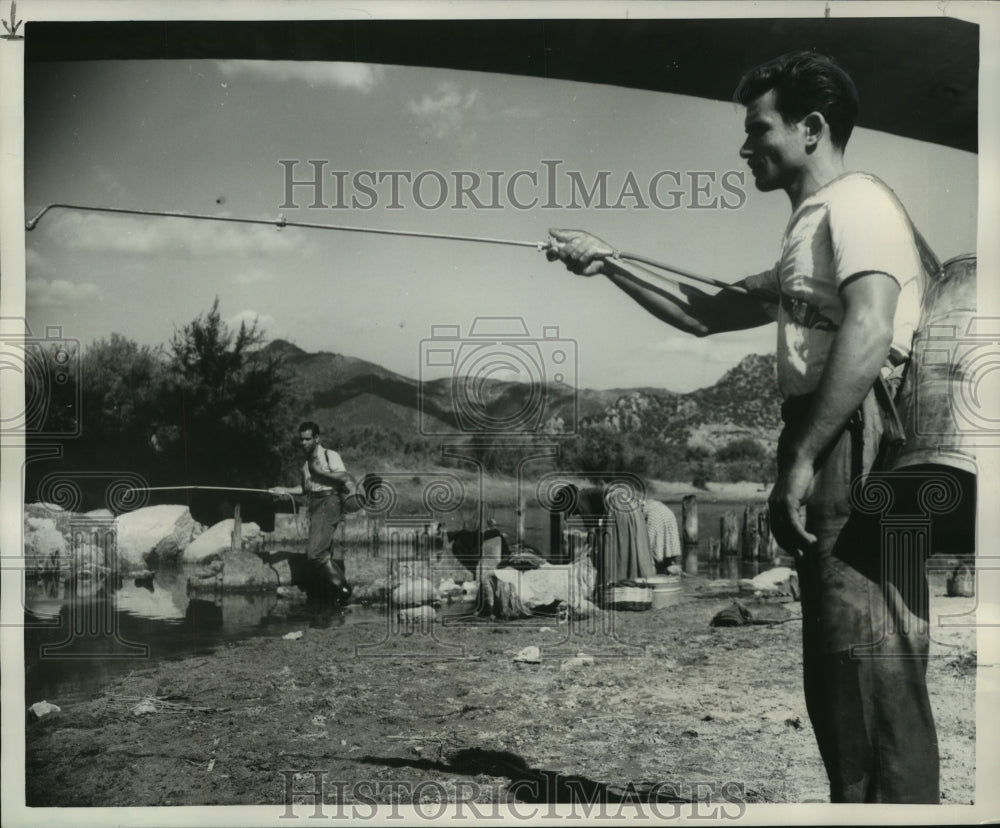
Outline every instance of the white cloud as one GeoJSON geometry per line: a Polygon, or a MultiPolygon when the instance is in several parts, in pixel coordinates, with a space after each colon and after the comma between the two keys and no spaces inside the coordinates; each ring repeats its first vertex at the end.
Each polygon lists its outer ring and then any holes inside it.
{"type": "Polygon", "coordinates": [[[43,278],[31,278],[26,281],[26,303],[32,307],[74,307],[99,297],[101,292],[98,286],[92,283],[73,283],[63,279],[48,280],[43,278]]]}
{"type": "Polygon", "coordinates": [[[287,229],[279,230],[275,227],[160,217],[116,216],[68,212],[53,217],[50,233],[67,246],[79,250],[140,254],[168,253],[174,256],[193,255],[236,255],[256,256],[264,253],[302,251],[305,242],[301,235],[287,229]]]}
{"type": "Polygon", "coordinates": [[[662,339],[646,342],[641,348],[643,352],[676,357],[678,359],[695,359],[703,363],[734,364],[747,355],[753,353],[772,353],[775,348],[775,334],[773,328],[768,327],[764,329],[704,338],[668,334],[662,339]]]}
{"type": "Polygon", "coordinates": [[[239,60],[221,60],[216,63],[225,78],[248,77],[282,82],[289,81],[307,83],[310,87],[321,86],[350,89],[363,93],[369,92],[382,76],[382,67],[363,63],[339,62],[239,60]]]}
{"type": "Polygon", "coordinates": [[[256,322],[259,329],[263,331],[268,339],[280,338],[281,334],[278,328],[278,324],[275,318],[269,314],[263,314],[248,309],[235,314],[224,320],[227,325],[232,329],[238,329],[243,322],[250,328],[256,322]]]}
{"type": "MultiPolygon", "coordinates": [[[[406,109],[416,116],[426,130],[436,138],[441,138],[458,132],[467,124],[470,115],[477,114],[478,89],[464,90],[454,83],[442,83],[437,88],[435,93],[423,96],[419,101],[409,101],[406,109]]],[[[474,133],[465,137],[476,137],[474,133]]]]}

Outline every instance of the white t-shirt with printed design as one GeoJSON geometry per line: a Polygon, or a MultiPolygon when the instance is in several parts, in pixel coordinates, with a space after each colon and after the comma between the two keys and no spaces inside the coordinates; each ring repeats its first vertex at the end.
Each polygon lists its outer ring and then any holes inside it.
{"type": "Polygon", "coordinates": [[[837,329],[843,320],[845,309],[839,292],[848,282],[872,273],[887,273],[901,286],[894,318],[893,351],[899,358],[909,356],[913,334],[920,317],[921,300],[926,277],[911,222],[895,195],[882,182],[865,173],[849,173],[828,183],[802,202],[792,215],[783,238],[780,258],[774,268],[747,278],[747,286],[785,300],[777,305],[778,339],[777,355],[779,387],[784,398],[810,393],[816,389],[837,329]],[[811,318],[820,319],[820,327],[808,327],[796,320],[796,313],[808,307],[812,306],[811,318]]]}

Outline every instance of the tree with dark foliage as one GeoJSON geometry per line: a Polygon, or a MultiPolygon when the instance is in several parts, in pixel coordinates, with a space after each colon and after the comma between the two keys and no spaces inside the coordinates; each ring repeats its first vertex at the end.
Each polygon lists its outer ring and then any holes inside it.
{"type": "Polygon", "coordinates": [[[256,321],[249,325],[243,321],[235,332],[220,318],[218,298],[210,310],[175,332],[170,343],[170,358],[163,391],[162,421],[157,436],[179,483],[263,487],[280,474],[289,419],[293,417],[291,378],[279,356],[263,347],[264,335],[256,321]]]}

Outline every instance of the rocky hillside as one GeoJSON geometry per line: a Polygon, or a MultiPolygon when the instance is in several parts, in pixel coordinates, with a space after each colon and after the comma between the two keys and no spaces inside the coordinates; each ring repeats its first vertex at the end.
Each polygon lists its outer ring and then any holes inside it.
{"type": "Polygon", "coordinates": [[[746,357],[714,385],[685,394],[640,390],[623,393],[602,415],[584,419],[584,425],[604,427],[620,433],[639,432],[677,446],[696,446],[713,450],[740,438],[752,438],[770,451],[775,447],[780,425],[780,397],[777,390],[774,355],[754,355],[746,357]]]}
{"type": "MultiPolygon", "coordinates": [[[[553,434],[569,430],[575,421],[578,429],[606,429],[621,433],[638,432],[677,446],[696,446],[713,450],[741,438],[752,438],[765,448],[773,450],[780,424],[774,355],[749,355],[710,387],[682,394],[652,388],[597,390],[549,386],[544,395],[544,409],[530,423],[530,429],[553,434]]],[[[268,346],[285,357],[310,405],[309,416],[318,422],[344,429],[373,426],[396,432],[406,438],[467,433],[470,420],[461,403],[473,394],[457,379],[441,379],[423,384],[362,359],[323,352],[311,354],[280,339],[268,346]]],[[[532,387],[526,384],[491,380],[477,384],[475,399],[483,402],[484,420],[495,423],[532,409],[532,387]]]]}

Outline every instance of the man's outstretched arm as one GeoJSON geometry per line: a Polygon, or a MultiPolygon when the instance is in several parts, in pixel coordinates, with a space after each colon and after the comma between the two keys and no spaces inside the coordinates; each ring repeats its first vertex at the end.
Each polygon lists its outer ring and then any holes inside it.
{"type": "Polygon", "coordinates": [[[659,319],[682,331],[700,336],[755,327],[772,322],[760,299],[735,291],[723,290],[716,294],[710,294],[696,288],[666,280],[641,266],[613,258],[613,249],[600,239],[582,231],[570,230],[552,230],[553,245],[547,253],[549,260],[562,260],[571,272],[587,276],[604,274],[636,302],[659,319]]]}

